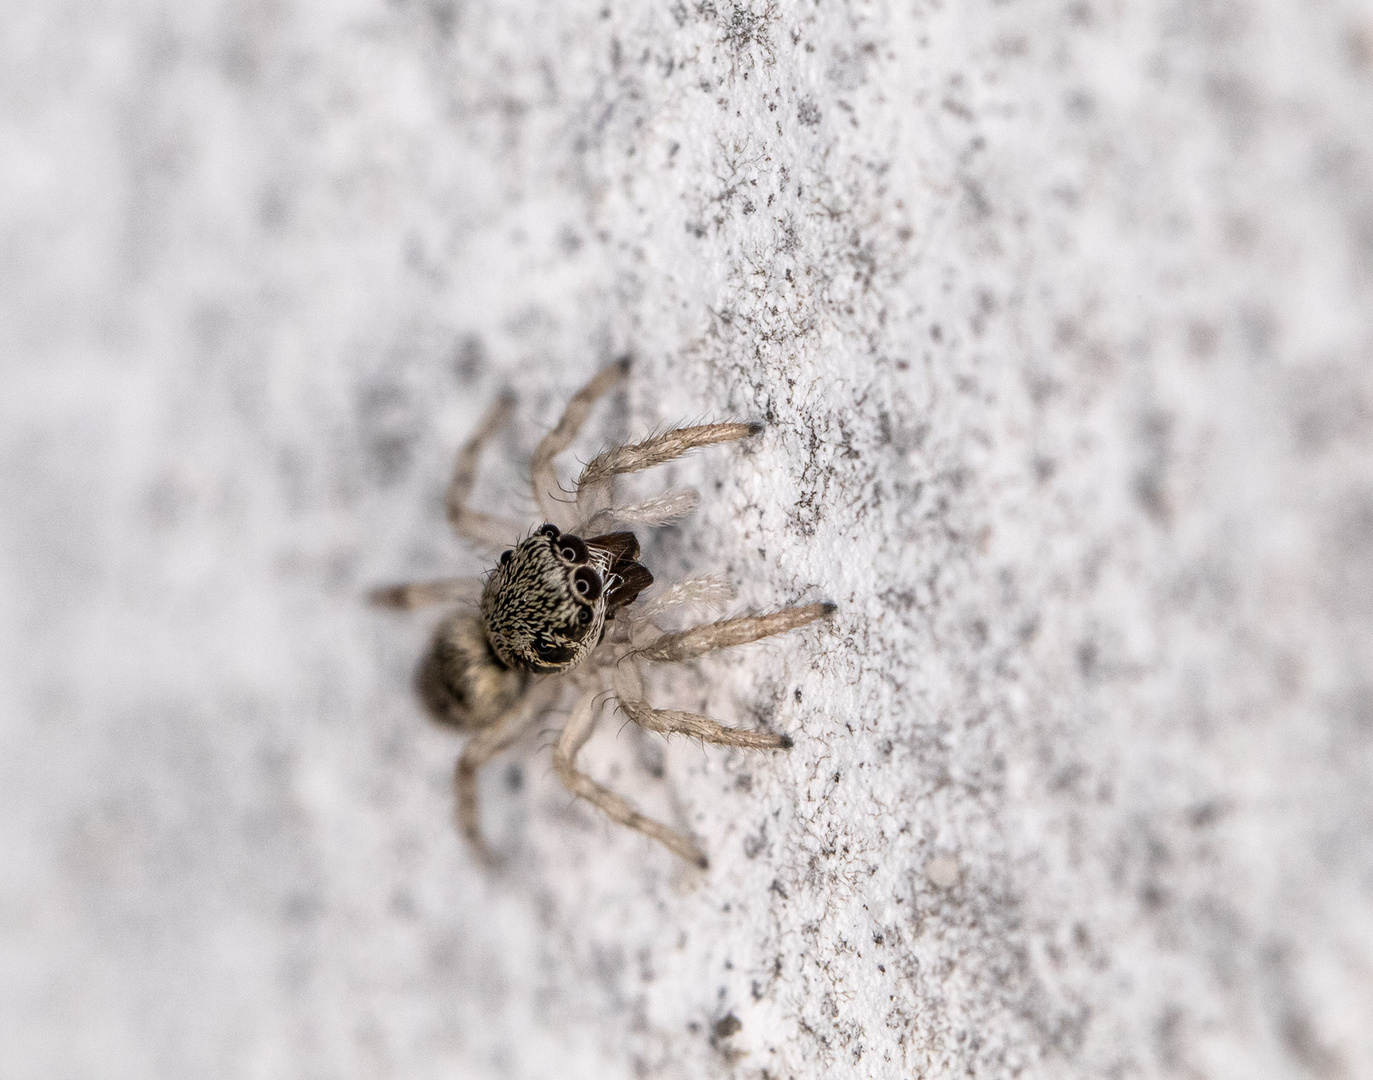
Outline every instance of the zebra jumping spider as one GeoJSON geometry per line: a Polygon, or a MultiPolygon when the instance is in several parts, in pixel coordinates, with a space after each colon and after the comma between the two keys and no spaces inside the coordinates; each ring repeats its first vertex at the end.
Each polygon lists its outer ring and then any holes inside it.
{"type": "Polygon", "coordinates": [[[605,367],[571,399],[557,425],[540,442],[532,459],[531,482],[543,524],[512,547],[506,546],[525,529],[516,522],[468,508],[481,448],[509,419],[513,402],[508,394],[499,400],[458,455],[445,506],[454,533],[483,548],[506,549],[485,579],[451,579],[377,589],[371,599],[382,606],[407,609],[438,603],[467,603],[439,625],[417,678],[420,697],[437,719],[474,733],[457,761],[455,781],[459,827],[481,856],[491,858],[481,833],[476,787],[477,770],[527,732],[573,688],[576,701],[553,749],[555,771],[568,790],[598,807],[613,820],[653,838],[684,859],[706,868],[707,858],[692,838],[644,815],[577,767],[577,754],[590,737],[607,695],[632,722],[649,731],[683,734],[717,744],[760,749],[789,749],[791,736],[730,728],[695,713],[653,708],[645,701],[641,665],[646,662],[672,663],[788,631],[834,613],[835,604],[813,603],[666,632],[654,621],[664,610],[690,603],[721,603],[734,595],[729,585],[714,577],[686,580],[639,600],[654,578],[638,560],[641,548],[632,531],[609,531],[616,525],[662,526],[690,514],[700,499],[696,491],[683,488],[635,505],[612,505],[613,478],[674,460],[692,449],[756,435],[761,424],[728,423],[677,428],[635,444],[614,446],[587,463],[574,487],[575,499],[560,499],[553,461],[575,438],[595,402],[627,376],[628,359],[605,367]]]}

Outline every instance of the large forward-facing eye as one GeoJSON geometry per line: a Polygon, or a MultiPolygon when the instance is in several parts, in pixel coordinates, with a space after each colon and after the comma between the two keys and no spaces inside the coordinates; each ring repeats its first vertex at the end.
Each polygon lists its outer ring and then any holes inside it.
{"type": "Polygon", "coordinates": [[[574,589],[582,600],[593,603],[600,597],[602,590],[602,582],[600,576],[590,567],[582,566],[575,571],[572,579],[574,589]]]}
{"type": "Polygon", "coordinates": [[[582,564],[588,561],[589,553],[586,545],[582,539],[572,534],[565,534],[555,540],[555,546],[563,559],[576,565],[582,564]]]}

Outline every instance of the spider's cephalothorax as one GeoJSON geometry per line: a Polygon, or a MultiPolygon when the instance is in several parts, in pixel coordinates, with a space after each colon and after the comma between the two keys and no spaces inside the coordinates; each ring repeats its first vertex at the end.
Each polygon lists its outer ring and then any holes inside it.
{"type": "Polygon", "coordinates": [[[485,585],[481,605],[482,622],[492,651],[503,664],[514,669],[539,673],[563,672],[574,668],[601,641],[606,621],[653,581],[651,574],[636,561],[640,547],[632,533],[624,532],[583,539],[545,523],[528,539],[505,552],[485,585]]]}
{"type": "MultiPolygon", "coordinates": [[[[640,547],[632,531],[603,532],[617,524],[664,525],[690,514],[700,496],[692,489],[679,489],[634,505],[614,503],[614,478],[671,462],[692,449],[759,435],[761,424],[725,423],[671,429],[636,443],[611,447],[588,463],[574,485],[572,502],[553,496],[560,485],[552,461],[571,444],[596,400],[626,378],[626,359],[606,367],[573,397],[558,423],[537,446],[531,469],[532,491],[543,515],[564,525],[546,524],[506,551],[486,580],[451,579],[394,586],[374,591],[375,602],[402,608],[479,600],[478,609],[458,609],[439,625],[416,680],[422,700],[439,719],[473,731],[456,767],[457,810],[462,829],[480,853],[489,854],[480,831],[476,779],[479,768],[529,730],[571,690],[576,695],[553,750],[554,771],[569,791],[695,864],[707,866],[705,854],[686,833],[649,818],[577,767],[577,757],[608,700],[641,729],[743,748],[785,750],[794,745],[789,735],[732,728],[695,713],[654,707],[646,701],[641,669],[644,664],[681,662],[794,629],[835,613],[834,604],[812,603],[665,632],[655,621],[659,613],[691,603],[717,603],[733,594],[727,585],[714,577],[678,582],[646,603],[634,603],[654,577],[638,561],[640,547]]],[[[468,507],[480,448],[510,418],[512,398],[502,397],[458,456],[447,497],[448,518],[458,535],[497,551],[524,530],[518,523],[468,507]]]]}

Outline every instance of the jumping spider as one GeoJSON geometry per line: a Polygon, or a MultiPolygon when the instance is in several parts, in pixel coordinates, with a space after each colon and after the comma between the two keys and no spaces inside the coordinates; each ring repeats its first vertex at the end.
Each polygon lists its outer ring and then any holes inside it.
{"type": "MultiPolygon", "coordinates": [[[[691,513],[700,499],[693,489],[681,489],[636,505],[610,505],[612,478],[668,462],[692,449],[758,434],[761,424],[728,423],[678,428],[639,443],[612,447],[584,466],[571,500],[558,499],[553,459],[570,445],[596,401],[625,377],[630,363],[624,360],[603,369],[571,399],[556,427],[537,446],[531,468],[532,491],[546,523],[502,554],[485,579],[453,579],[376,589],[373,601],[402,610],[442,602],[470,602],[440,624],[417,678],[420,697],[437,719],[474,732],[455,768],[460,829],[483,857],[491,857],[481,835],[476,790],[476,771],[519,738],[572,687],[577,699],[554,747],[554,769],[568,790],[596,805],[611,818],[658,841],[683,858],[705,868],[707,857],[689,837],[637,812],[627,801],[577,769],[576,757],[591,735],[607,692],[628,718],[649,731],[686,734],[712,743],[762,749],[789,749],[790,736],[733,729],[694,713],[653,708],[644,700],[642,662],[677,662],[800,627],[835,611],[834,604],[816,603],[665,632],[654,621],[664,610],[692,602],[722,602],[733,592],[717,578],[684,580],[641,602],[638,595],[653,582],[632,531],[608,531],[617,524],[661,526],[691,513]]],[[[509,419],[513,401],[506,395],[489,412],[476,433],[459,453],[445,504],[449,521],[457,536],[496,551],[524,531],[520,524],[468,508],[480,449],[509,419]]]]}

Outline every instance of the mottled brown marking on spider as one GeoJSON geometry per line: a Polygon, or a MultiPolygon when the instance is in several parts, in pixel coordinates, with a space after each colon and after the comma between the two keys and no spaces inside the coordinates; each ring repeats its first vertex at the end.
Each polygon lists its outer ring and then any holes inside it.
{"type": "Polygon", "coordinates": [[[534,535],[504,553],[482,592],[481,613],[492,651],[506,666],[538,673],[562,672],[575,667],[602,640],[606,620],[652,582],[652,576],[637,560],[638,544],[632,533],[625,532],[583,540],[574,534],[561,532],[554,524],[543,524],[534,535]]]}
{"type": "Polygon", "coordinates": [[[720,604],[732,598],[732,588],[713,576],[681,582],[638,599],[654,578],[639,561],[640,546],[632,531],[611,531],[615,525],[663,526],[692,512],[700,498],[693,489],[679,489],[637,504],[617,505],[611,492],[615,478],[673,460],[695,448],[757,435],[762,425],[737,423],[682,427],[601,453],[582,470],[571,501],[559,500],[554,460],[575,438],[596,400],[625,378],[630,363],[625,359],[604,369],[573,397],[556,427],[543,438],[533,456],[530,481],[545,523],[515,543],[526,528],[517,522],[468,508],[481,447],[508,421],[513,402],[507,394],[499,400],[458,455],[445,505],[455,533],[481,547],[505,550],[486,579],[452,579],[387,587],[372,592],[374,603],[406,609],[444,602],[462,605],[439,624],[416,679],[420,698],[438,719],[473,733],[455,768],[460,828],[483,857],[491,857],[481,834],[475,780],[480,767],[523,735],[567,694],[575,701],[554,749],[554,768],[566,787],[620,823],[653,838],[683,858],[705,868],[706,856],[689,836],[645,816],[576,767],[577,754],[590,737],[605,702],[613,700],[628,719],[649,731],[684,734],[712,743],[759,749],[789,749],[791,736],[729,728],[699,714],[652,708],[645,699],[641,666],[648,662],[678,662],[794,629],[835,612],[834,604],[816,603],[704,624],[674,633],[662,631],[655,619],[667,609],[693,603],[720,604]]]}

